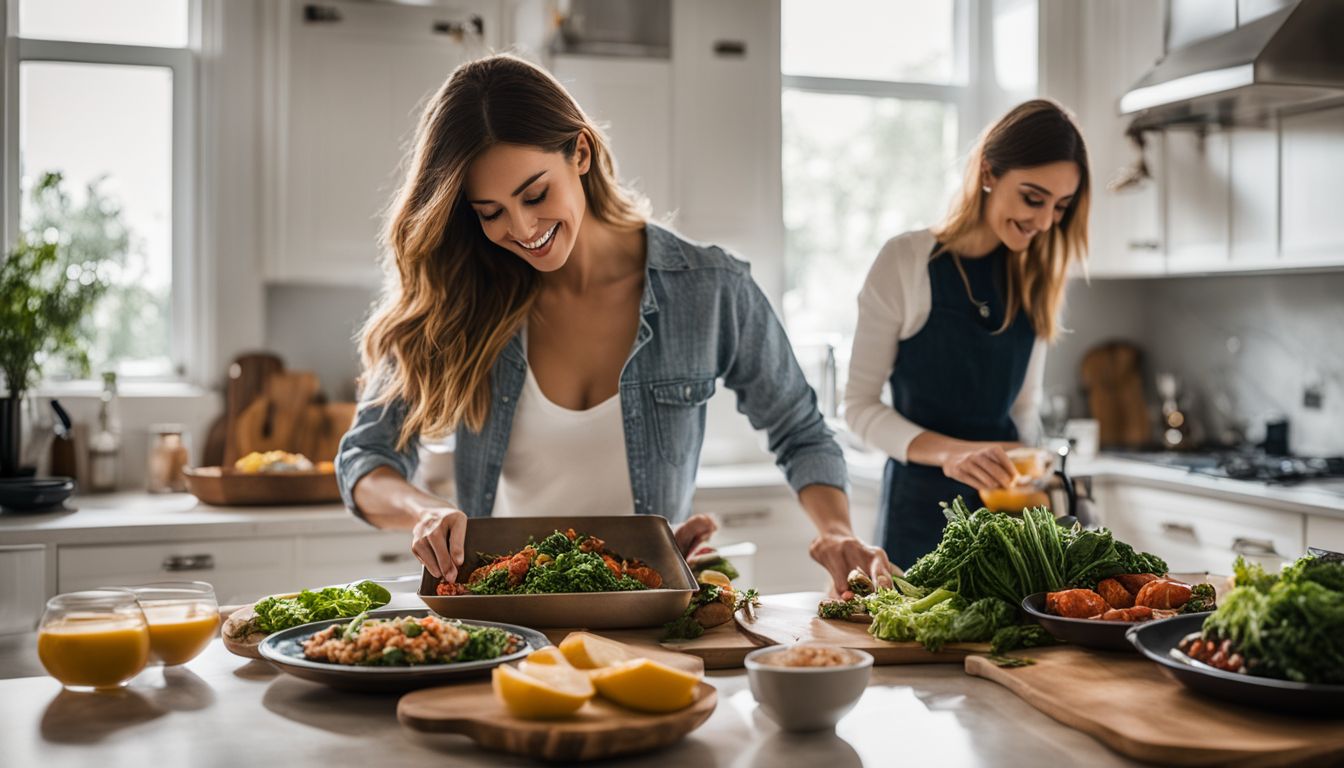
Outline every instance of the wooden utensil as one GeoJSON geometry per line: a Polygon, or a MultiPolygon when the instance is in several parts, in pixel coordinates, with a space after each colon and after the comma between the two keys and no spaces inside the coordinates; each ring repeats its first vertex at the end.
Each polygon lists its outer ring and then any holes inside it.
{"type": "MultiPolygon", "coordinates": [[[[707,720],[717,706],[717,693],[713,686],[700,682],[694,702],[685,709],[665,714],[649,714],[632,711],[597,696],[569,718],[537,721],[518,718],[511,714],[495,695],[490,683],[442,687],[413,692],[402,697],[396,710],[401,723],[419,732],[464,734],[484,748],[550,761],[579,762],[649,752],[675,743],[707,720]]],[[[656,660],[684,666],[690,659],[679,654],[655,651],[660,654],[656,660]]]]}
{"type": "Polygon", "coordinates": [[[898,643],[878,639],[869,634],[866,625],[848,621],[823,619],[816,615],[815,609],[809,610],[789,601],[783,602],[768,596],[761,598],[761,605],[756,608],[754,620],[739,612],[735,619],[744,632],[766,644],[791,644],[801,642],[819,643],[866,651],[872,655],[876,665],[883,665],[960,662],[970,653],[988,653],[989,645],[982,643],[966,643],[950,644],[940,651],[935,653],[914,642],[898,643]]]}
{"type": "Polygon", "coordinates": [[[1135,345],[1122,341],[1111,341],[1093,348],[1086,353],[1080,365],[1080,379],[1087,394],[1091,416],[1098,421],[1100,445],[1104,447],[1142,448],[1149,444],[1151,436],[1148,408],[1145,400],[1140,351],[1135,345]]]}
{"type": "Polygon", "coordinates": [[[283,370],[283,362],[281,358],[271,353],[258,352],[239,355],[230,365],[225,393],[225,445],[222,465],[229,466],[247,452],[241,452],[235,442],[234,422],[253,401],[264,392],[268,379],[272,374],[283,370]]]}
{"type": "Polygon", "coordinates": [[[1000,683],[1035,708],[1066,725],[1090,734],[1117,752],[1136,759],[1162,765],[1244,765],[1337,764],[1344,756],[1344,729],[1338,719],[1316,719],[1287,716],[1225,704],[1195,694],[1166,675],[1159,666],[1139,657],[1062,646],[1021,652],[1037,662],[1031,666],[1003,668],[983,657],[971,656],[965,660],[966,673],[1000,683]]]}

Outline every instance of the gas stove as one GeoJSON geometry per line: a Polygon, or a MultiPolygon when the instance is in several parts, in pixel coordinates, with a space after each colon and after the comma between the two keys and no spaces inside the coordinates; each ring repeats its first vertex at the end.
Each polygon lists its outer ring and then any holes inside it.
{"type": "Polygon", "coordinates": [[[1312,457],[1272,455],[1259,452],[1229,451],[1211,452],[1154,452],[1123,453],[1119,456],[1149,463],[1181,468],[1195,474],[1280,485],[1290,485],[1306,481],[1344,479],[1344,457],[1312,457]]]}

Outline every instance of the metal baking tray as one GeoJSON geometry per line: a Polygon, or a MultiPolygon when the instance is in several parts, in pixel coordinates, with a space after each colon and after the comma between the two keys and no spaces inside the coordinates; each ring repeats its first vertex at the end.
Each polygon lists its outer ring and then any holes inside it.
{"type": "Polygon", "coordinates": [[[476,566],[477,553],[515,553],[532,539],[539,540],[557,530],[572,529],[604,540],[608,549],[627,558],[643,560],[663,576],[662,589],[621,592],[575,593],[520,595],[469,595],[441,596],[434,594],[438,580],[423,569],[419,595],[428,607],[443,617],[503,622],[536,628],[567,628],[606,629],[656,627],[680,617],[697,588],[693,575],[678,549],[671,528],[663,517],[649,515],[578,517],[473,518],[468,522],[464,548],[466,558],[456,580],[463,584],[476,566]]]}

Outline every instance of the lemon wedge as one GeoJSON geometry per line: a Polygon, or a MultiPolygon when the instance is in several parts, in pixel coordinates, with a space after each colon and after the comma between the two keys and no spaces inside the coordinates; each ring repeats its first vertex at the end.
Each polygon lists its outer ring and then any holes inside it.
{"type": "Polygon", "coordinates": [[[527,719],[547,719],[563,717],[580,709],[594,694],[594,689],[586,674],[565,665],[543,663],[533,664],[524,661],[516,668],[505,665],[495,667],[492,672],[492,686],[497,696],[514,716],[527,719]]]}
{"type": "Polygon", "coordinates": [[[622,663],[634,658],[636,654],[628,647],[621,643],[590,634],[576,633],[567,636],[559,645],[559,650],[573,667],[580,669],[596,669],[622,663]]]}
{"type": "Polygon", "coordinates": [[[646,658],[640,658],[590,672],[592,683],[602,696],[623,706],[640,711],[660,713],[678,710],[690,705],[694,700],[700,677],[646,658]]]}
{"type": "Polygon", "coordinates": [[[731,588],[731,581],[725,574],[719,571],[711,569],[706,569],[699,574],[698,581],[702,584],[708,584],[724,588],[731,588]]]}
{"type": "Polygon", "coordinates": [[[559,648],[552,646],[547,647],[534,651],[526,657],[526,661],[535,664],[544,664],[569,666],[569,662],[559,648]]]}

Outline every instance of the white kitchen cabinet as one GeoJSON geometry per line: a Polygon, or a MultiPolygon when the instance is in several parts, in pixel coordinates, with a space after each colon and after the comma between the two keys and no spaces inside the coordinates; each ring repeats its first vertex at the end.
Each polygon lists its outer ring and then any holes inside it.
{"type": "Polygon", "coordinates": [[[622,181],[648,197],[655,217],[677,209],[672,197],[672,65],[669,59],[610,57],[557,54],[551,59],[551,72],[608,135],[622,181]]]}
{"type": "Polygon", "coordinates": [[[1344,167],[1344,106],[1281,117],[1282,230],[1282,257],[1286,265],[1309,266],[1344,266],[1344,217],[1340,217],[1339,200],[1340,169],[1344,167]]]}
{"type": "Polygon", "coordinates": [[[464,0],[425,6],[331,0],[318,4],[285,0],[273,4],[266,28],[268,33],[264,114],[266,155],[263,221],[266,278],[271,281],[376,285],[381,274],[377,262],[382,216],[401,179],[401,159],[412,138],[422,105],[459,63],[487,52],[497,44],[498,7],[484,0],[464,0]],[[471,17],[483,19],[484,36],[473,34],[471,17]],[[465,23],[467,32],[457,35],[450,30],[465,23]],[[315,8],[324,20],[310,20],[315,8]]]}
{"type": "Polygon", "coordinates": [[[1163,167],[1163,136],[1147,134],[1146,160],[1152,177],[1131,189],[1113,192],[1106,186],[1135,162],[1136,151],[1124,134],[1130,118],[1118,115],[1118,99],[1163,55],[1163,0],[1104,0],[1083,4],[1081,11],[1080,71],[1077,84],[1078,103],[1071,105],[1077,113],[1088,147],[1092,181],[1089,272],[1097,276],[1135,276],[1156,275],[1164,273],[1166,244],[1163,232],[1162,181],[1166,173],[1163,167]]]}
{"type": "Polygon", "coordinates": [[[296,540],[295,573],[294,583],[302,588],[350,583],[363,578],[400,576],[420,573],[421,566],[410,550],[411,535],[407,530],[350,535],[301,536],[296,540]]]}
{"type": "Polygon", "coordinates": [[[114,545],[62,545],[57,548],[57,592],[66,592],[105,586],[121,586],[168,581],[199,580],[211,583],[221,605],[249,601],[263,595],[285,590],[294,585],[294,538],[286,537],[265,539],[206,540],[114,545]]]}
{"type": "Polygon", "coordinates": [[[1230,133],[1221,130],[1201,131],[1184,129],[1168,131],[1165,138],[1165,161],[1167,188],[1165,196],[1167,231],[1167,271],[1173,273],[1215,271],[1228,268],[1230,256],[1229,193],[1232,163],[1230,133]]]}
{"type": "Polygon", "coordinates": [[[40,544],[0,546],[0,635],[32,632],[36,627],[43,613],[46,597],[46,546],[40,544]]]}
{"type": "Polygon", "coordinates": [[[781,141],[781,91],[779,5],[773,0],[677,0],[673,5],[672,48],[673,83],[672,148],[677,228],[692,238],[729,247],[753,263],[753,275],[770,297],[782,296],[782,255],[783,245],[781,141]]]}
{"type": "Polygon", "coordinates": [[[1239,127],[1229,133],[1230,147],[1230,262],[1233,270],[1278,267],[1279,163],[1279,136],[1276,128],[1239,127]]]}
{"type": "Polygon", "coordinates": [[[1305,515],[1212,497],[1133,484],[1111,482],[1098,484],[1095,491],[1098,511],[1105,525],[1113,531],[1116,537],[1142,551],[1152,552],[1165,559],[1173,572],[1194,572],[1229,573],[1237,556],[1242,555],[1274,572],[1305,552],[1306,528],[1305,515]]]}
{"type": "Polygon", "coordinates": [[[1306,535],[1305,542],[1307,546],[1320,548],[1337,552],[1344,552],[1344,519],[1309,514],[1306,518],[1306,535]]]}

